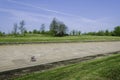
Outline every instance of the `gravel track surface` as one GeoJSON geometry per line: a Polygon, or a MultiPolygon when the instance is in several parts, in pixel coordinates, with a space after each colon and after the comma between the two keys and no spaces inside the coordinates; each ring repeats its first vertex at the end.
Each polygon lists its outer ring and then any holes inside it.
{"type": "Polygon", "coordinates": [[[120,42],[88,42],[86,43],[56,43],[40,44],[27,44],[11,45],[1,45],[0,48],[0,72],[7,71],[7,70],[11,70],[26,67],[33,66],[43,64],[55,62],[59,61],[66,60],[88,56],[100,54],[109,53],[113,52],[120,51],[120,42]],[[35,56],[36,60],[36,62],[31,62],[31,57],[34,56],[35,56]]]}

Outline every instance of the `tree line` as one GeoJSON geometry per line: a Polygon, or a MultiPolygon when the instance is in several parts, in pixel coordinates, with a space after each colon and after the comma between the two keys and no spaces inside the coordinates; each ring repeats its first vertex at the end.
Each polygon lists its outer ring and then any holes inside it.
{"type": "Polygon", "coordinates": [[[58,20],[55,18],[54,18],[50,24],[49,29],[49,31],[46,31],[45,28],[45,24],[41,24],[40,30],[35,29],[32,31],[27,31],[25,27],[25,21],[24,20],[20,21],[20,23],[19,24],[15,23],[13,27],[13,29],[11,35],[17,36],[22,35],[20,36],[25,36],[27,34],[44,34],[54,36],[59,36],[60,37],[68,35],[67,32],[68,27],[62,22],[58,20]]]}
{"type": "Polygon", "coordinates": [[[120,26],[116,26],[113,31],[105,30],[101,30],[97,32],[93,32],[83,33],[83,35],[89,35],[102,36],[120,36],[120,26]]]}
{"type": "MultiPolygon", "coordinates": [[[[18,36],[25,36],[27,34],[41,34],[55,36],[61,37],[64,36],[73,35],[71,36],[82,35],[87,35],[102,36],[120,36],[120,26],[116,26],[113,31],[105,30],[106,31],[102,30],[101,30],[97,32],[91,32],[81,33],[81,31],[73,30],[69,33],[68,32],[68,28],[63,22],[58,20],[55,18],[54,17],[51,23],[50,24],[49,29],[47,32],[45,29],[45,24],[41,24],[41,26],[39,30],[35,29],[31,31],[27,31],[27,29],[25,27],[25,21],[23,20],[18,23],[20,24],[15,23],[13,26],[12,32],[8,35],[18,36]]],[[[4,36],[8,34],[5,34],[5,32],[1,32],[0,30],[0,36],[4,36]]]]}

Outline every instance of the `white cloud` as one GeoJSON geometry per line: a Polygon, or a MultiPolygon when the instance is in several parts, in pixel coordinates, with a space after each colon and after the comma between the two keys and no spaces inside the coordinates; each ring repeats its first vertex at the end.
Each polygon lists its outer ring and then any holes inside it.
{"type": "MultiPolygon", "coordinates": [[[[1,25],[5,25],[3,26],[0,28],[5,29],[5,27],[6,26],[7,27],[6,30],[8,27],[9,29],[9,33],[12,28],[13,24],[13,23],[20,22],[18,21],[25,20],[26,24],[26,28],[29,30],[35,29],[39,29],[40,25],[43,23],[47,24],[48,25],[51,20],[53,17],[53,16],[42,14],[38,13],[40,14],[31,12],[17,10],[13,9],[10,9],[0,8],[0,12],[4,12],[10,14],[9,21],[8,18],[2,23],[0,23],[1,25]],[[6,24],[5,24],[5,22],[8,23],[10,24],[6,24]],[[7,26],[9,25],[9,27],[7,26]]],[[[2,20],[1,18],[0,20],[2,20]]]]}
{"type": "Polygon", "coordinates": [[[112,27],[114,25],[108,24],[110,23],[105,23],[103,22],[104,20],[105,19],[101,20],[103,19],[94,20],[83,18],[75,17],[71,17],[63,15],[55,14],[57,15],[48,15],[37,13],[30,12],[17,10],[12,9],[8,9],[0,8],[0,12],[3,11],[1,12],[6,12],[11,14],[12,15],[11,17],[12,21],[19,21],[23,19],[24,20],[27,22],[27,28],[31,30],[31,29],[35,29],[35,28],[39,29],[41,23],[45,23],[45,24],[49,25],[49,24],[53,17],[55,17],[64,22],[69,28],[69,30],[75,29],[76,30],[80,30],[84,32],[93,31],[105,29],[108,29],[112,27]]]}
{"type": "Polygon", "coordinates": [[[112,23],[106,22],[109,21],[109,18],[103,18],[94,20],[92,19],[85,18],[83,17],[70,14],[59,11],[55,11],[55,10],[48,9],[41,7],[35,6],[27,3],[23,3],[13,0],[7,0],[13,3],[22,5],[38,9],[39,10],[40,8],[40,10],[48,12],[48,14],[39,13],[35,12],[24,11],[12,9],[8,9],[0,8],[0,11],[9,13],[13,16],[12,18],[14,21],[24,19],[22,20],[28,21],[26,22],[30,25],[27,27],[33,29],[35,25],[36,26],[38,26],[34,28],[39,28],[41,23],[45,23],[45,24],[49,25],[49,24],[53,17],[55,17],[62,21],[68,26],[70,30],[74,29],[76,30],[80,30],[84,32],[93,31],[105,29],[109,29],[115,26],[112,23]],[[50,14],[51,13],[53,14],[50,14]]]}
{"type": "Polygon", "coordinates": [[[81,18],[81,16],[77,16],[72,14],[66,13],[59,11],[45,8],[37,6],[35,6],[31,4],[27,3],[19,2],[15,0],[8,0],[8,1],[13,3],[22,5],[35,8],[45,11],[49,12],[63,15],[68,16],[77,17],[81,18]]]}
{"type": "Polygon", "coordinates": [[[28,21],[32,21],[39,22],[42,17],[42,19],[45,18],[49,19],[53,18],[53,16],[41,14],[30,12],[17,10],[12,9],[8,9],[0,8],[0,12],[6,12],[12,15],[12,17],[16,18],[17,20],[17,18],[20,19],[24,19],[28,21]]]}

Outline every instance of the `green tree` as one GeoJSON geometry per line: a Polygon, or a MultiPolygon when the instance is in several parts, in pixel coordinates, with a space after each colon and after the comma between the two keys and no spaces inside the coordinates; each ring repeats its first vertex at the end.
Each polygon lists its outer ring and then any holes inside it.
{"type": "Polygon", "coordinates": [[[84,35],[97,35],[97,33],[95,32],[86,32],[88,33],[84,33],[84,35]]]}
{"type": "Polygon", "coordinates": [[[33,34],[38,34],[38,32],[35,28],[33,31],[33,34]]]}
{"type": "Polygon", "coordinates": [[[28,31],[29,34],[32,34],[32,31],[28,31]]]}
{"type": "Polygon", "coordinates": [[[67,30],[67,26],[62,22],[58,22],[58,26],[57,33],[58,36],[64,36],[65,35],[67,30]]]}
{"type": "Polygon", "coordinates": [[[0,36],[3,36],[3,34],[0,30],[0,36]]]}
{"type": "Polygon", "coordinates": [[[108,30],[106,30],[105,33],[106,36],[111,36],[112,35],[110,31],[108,30]]]}
{"type": "Polygon", "coordinates": [[[117,26],[115,27],[113,32],[115,36],[120,36],[120,26],[117,26]]]}
{"type": "Polygon", "coordinates": [[[50,31],[51,35],[55,36],[57,32],[57,28],[58,26],[56,18],[54,18],[50,25],[50,31]]]}
{"type": "Polygon", "coordinates": [[[59,21],[55,18],[54,18],[51,23],[50,26],[50,31],[51,35],[56,36],[65,36],[67,32],[67,27],[64,23],[59,21]]]}
{"type": "Polygon", "coordinates": [[[28,32],[29,31],[25,30],[24,33],[27,34],[28,32]]]}
{"type": "Polygon", "coordinates": [[[100,36],[104,36],[105,34],[103,30],[101,30],[97,32],[97,35],[100,36]]]}
{"type": "Polygon", "coordinates": [[[5,36],[5,32],[1,32],[0,30],[0,36],[5,36]]]}

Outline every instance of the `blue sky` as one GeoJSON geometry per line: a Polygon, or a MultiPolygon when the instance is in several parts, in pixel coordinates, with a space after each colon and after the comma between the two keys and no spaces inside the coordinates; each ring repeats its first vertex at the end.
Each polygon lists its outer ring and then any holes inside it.
{"type": "Polygon", "coordinates": [[[59,20],[62,21],[68,26],[69,30],[69,31],[73,29],[82,31],[83,32],[95,31],[109,29],[109,30],[113,30],[114,27],[120,25],[120,0],[0,0],[0,31],[11,32],[13,27],[14,22],[15,23],[19,23],[21,20],[25,20],[26,25],[24,26],[29,30],[37,29],[39,30],[42,23],[43,23],[46,25],[46,29],[49,29],[49,25],[53,18],[55,17],[59,20]]]}

